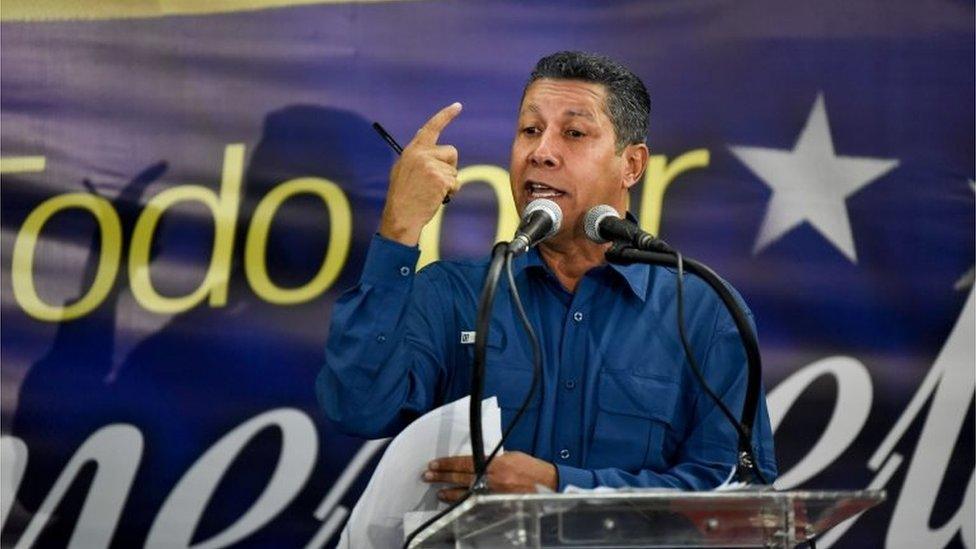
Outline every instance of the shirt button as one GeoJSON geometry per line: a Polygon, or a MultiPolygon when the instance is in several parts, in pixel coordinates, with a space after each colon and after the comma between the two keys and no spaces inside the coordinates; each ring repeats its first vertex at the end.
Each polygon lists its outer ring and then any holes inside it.
{"type": "Polygon", "coordinates": [[[386,341],[386,337],[384,334],[380,334],[376,337],[376,341],[382,343],[386,341]]]}
{"type": "Polygon", "coordinates": [[[402,266],[399,271],[402,277],[403,276],[408,276],[411,272],[410,268],[406,266],[402,266]]]}
{"type": "Polygon", "coordinates": [[[583,313],[578,311],[574,313],[573,317],[576,322],[579,322],[583,320],[583,313]]]}
{"type": "Polygon", "coordinates": [[[571,390],[575,388],[576,384],[575,380],[566,380],[565,385],[566,389],[571,390]]]}
{"type": "Polygon", "coordinates": [[[562,449],[559,453],[560,458],[565,460],[569,458],[570,457],[570,453],[568,449],[562,449]]]}

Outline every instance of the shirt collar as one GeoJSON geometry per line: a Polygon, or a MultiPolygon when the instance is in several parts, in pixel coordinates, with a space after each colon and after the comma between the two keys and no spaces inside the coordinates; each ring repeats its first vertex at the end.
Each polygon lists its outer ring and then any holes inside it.
{"type": "MultiPolygon", "coordinates": [[[[639,264],[621,265],[610,263],[604,266],[622,277],[635,296],[644,302],[646,297],[650,271],[647,265],[639,264]]],[[[517,276],[523,271],[529,268],[540,269],[554,277],[551,270],[539,253],[537,247],[533,247],[526,253],[515,258],[512,265],[513,275],[517,276]]],[[[633,215],[627,212],[626,217],[632,221],[637,222],[633,215]]]]}

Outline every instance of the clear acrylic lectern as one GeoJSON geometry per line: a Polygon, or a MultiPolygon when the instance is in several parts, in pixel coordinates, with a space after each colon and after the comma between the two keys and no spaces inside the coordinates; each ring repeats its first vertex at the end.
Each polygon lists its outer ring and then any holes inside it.
{"type": "Polygon", "coordinates": [[[792,547],[883,501],[884,491],[745,491],[683,492],[673,491],[473,496],[415,537],[410,547],[498,548],[507,547],[539,548],[553,547],[792,547]]]}

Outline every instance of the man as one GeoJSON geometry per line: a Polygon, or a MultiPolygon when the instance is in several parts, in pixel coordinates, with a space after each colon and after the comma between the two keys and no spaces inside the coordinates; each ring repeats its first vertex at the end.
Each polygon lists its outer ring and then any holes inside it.
{"type": "MultiPolygon", "coordinates": [[[[647,89],[633,73],[608,58],[575,52],[562,52],[540,59],[524,91],[511,152],[510,177],[513,197],[520,214],[533,198],[554,199],[565,215],[559,232],[513,262],[516,283],[542,344],[543,370],[541,389],[487,473],[488,486],[494,492],[534,492],[538,484],[558,491],[568,486],[662,486],[709,490],[724,481],[735,463],[736,433],[694,379],[681,348],[675,321],[676,293],[673,271],[642,265],[621,266],[605,264],[605,246],[587,240],[581,222],[588,208],[602,203],[626,212],[628,190],[639,181],[649,159],[645,140],[649,108],[647,89]]],[[[489,261],[436,262],[415,275],[419,234],[446,196],[457,190],[457,149],[436,143],[441,132],[462,110],[458,102],[439,111],[420,129],[393,168],[379,232],[371,243],[360,283],[336,302],[324,365],[317,381],[317,394],[327,416],[353,434],[369,437],[391,436],[421,414],[469,393],[473,348],[460,334],[474,330],[478,296],[489,261]]],[[[746,386],[745,356],[733,323],[719,301],[699,279],[686,277],[685,320],[691,345],[711,387],[732,410],[741,410],[746,386]]],[[[532,351],[503,283],[497,294],[488,344],[485,395],[497,395],[506,426],[530,389],[532,351]]],[[[447,502],[459,498],[473,481],[471,456],[444,457],[433,461],[423,476],[426,481],[444,484],[438,495],[447,502]]],[[[756,421],[754,445],[759,466],[770,483],[776,474],[770,425],[764,400],[756,421]]]]}

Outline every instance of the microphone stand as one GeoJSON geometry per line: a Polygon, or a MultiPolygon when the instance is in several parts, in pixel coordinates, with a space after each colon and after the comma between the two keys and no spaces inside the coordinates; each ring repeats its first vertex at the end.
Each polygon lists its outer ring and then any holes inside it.
{"type": "MultiPolygon", "coordinates": [[[[761,359],[757,338],[744,311],[726,284],[717,274],[704,264],[683,256],[684,268],[703,279],[718,295],[733,319],[746,354],[748,367],[747,388],[741,417],[736,428],[739,436],[736,468],[734,478],[744,483],[754,483],[757,478],[764,484],[767,484],[758,468],[753,452],[752,433],[759,400],[761,384],[761,359]]],[[[678,263],[677,256],[673,254],[640,250],[628,245],[616,243],[605,254],[606,259],[612,263],[627,265],[635,263],[676,267],[678,263]]]]}

